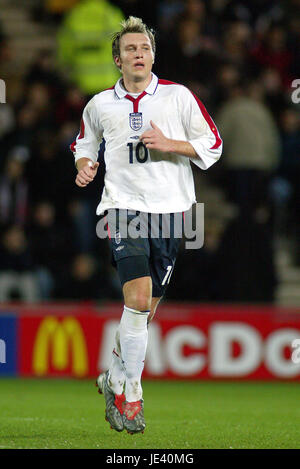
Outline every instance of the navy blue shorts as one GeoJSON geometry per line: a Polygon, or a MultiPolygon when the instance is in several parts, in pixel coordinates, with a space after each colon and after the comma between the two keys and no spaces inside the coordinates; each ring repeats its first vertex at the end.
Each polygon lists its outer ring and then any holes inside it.
{"type": "Polygon", "coordinates": [[[183,222],[183,217],[182,212],[178,213],[164,214],[150,214],[142,212],[119,209],[109,209],[106,213],[112,258],[112,265],[117,268],[122,286],[128,281],[149,275],[152,279],[152,297],[159,297],[163,296],[169,283],[175,264],[176,259],[182,238],[183,222]]]}

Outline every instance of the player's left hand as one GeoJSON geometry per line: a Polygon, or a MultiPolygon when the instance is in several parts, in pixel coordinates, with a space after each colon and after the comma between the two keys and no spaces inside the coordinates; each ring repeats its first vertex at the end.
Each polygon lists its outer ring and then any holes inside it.
{"type": "Polygon", "coordinates": [[[142,141],[147,148],[161,151],[162,152],[169,152],[170,150],[170,144],[171,140],[166,137],[165,136],[157,125],[151,120],[150,122],[152,129],[145,132],[140,136],[140,140],[142,141]]]}

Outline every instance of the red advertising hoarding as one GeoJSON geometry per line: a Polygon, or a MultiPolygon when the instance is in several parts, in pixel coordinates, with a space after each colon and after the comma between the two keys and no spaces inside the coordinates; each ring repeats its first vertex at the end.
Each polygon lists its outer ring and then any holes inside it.
{"type": "MultiPolygon", "coordinates": [[[[149,328],[149,337],[147,355],[145,363],[144,377],[165,379],[229,379],[300,380],[300,363],[292,359],[294,341],[300,338],[300,313],[290,309],[281,310],[265,307],[209,306],[168,304],[160,307],[157,316],[149,328]]],[[[93,377],[109,366],[115,332],[122,310],[122,305],[108,305],[100,310],[92,307],[49,306],[22,309],[19,319],[19,374],[25,376],[58,376],[93,377]]]]}

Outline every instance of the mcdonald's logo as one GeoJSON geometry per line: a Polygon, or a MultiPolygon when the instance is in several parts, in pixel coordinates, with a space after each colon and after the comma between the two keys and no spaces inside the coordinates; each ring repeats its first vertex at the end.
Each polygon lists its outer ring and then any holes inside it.
{"type": "Polygon", "coordinates": [[[49,316],[42,320],[36,335],[33,351],[33,362],[32,367],[35,374],[39,376],[43,376],[47,374],[51,363],[51,368],[57,371],[65,371],[71,364],[72,374],[78,377],[85,376],[88,372],[88,358],[85,338],[80,324],[78,320],[72,317],[67,317],[60,321],[55,317],[49,316]]]}

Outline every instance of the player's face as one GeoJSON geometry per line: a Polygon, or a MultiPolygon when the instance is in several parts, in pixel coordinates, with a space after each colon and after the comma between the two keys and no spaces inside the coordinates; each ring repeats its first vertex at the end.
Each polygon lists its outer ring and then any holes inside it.
{"type": "Polygon", "coordinates": [[[154,61],[154,57],[150,40],[148,36],[142,33],[127,33],[120,39],[120,57],[115,57],[115,62],[120,68],[125,78],[135,81],[142,81],[146,79],[151,72],[152,66],[154,61]]]}

